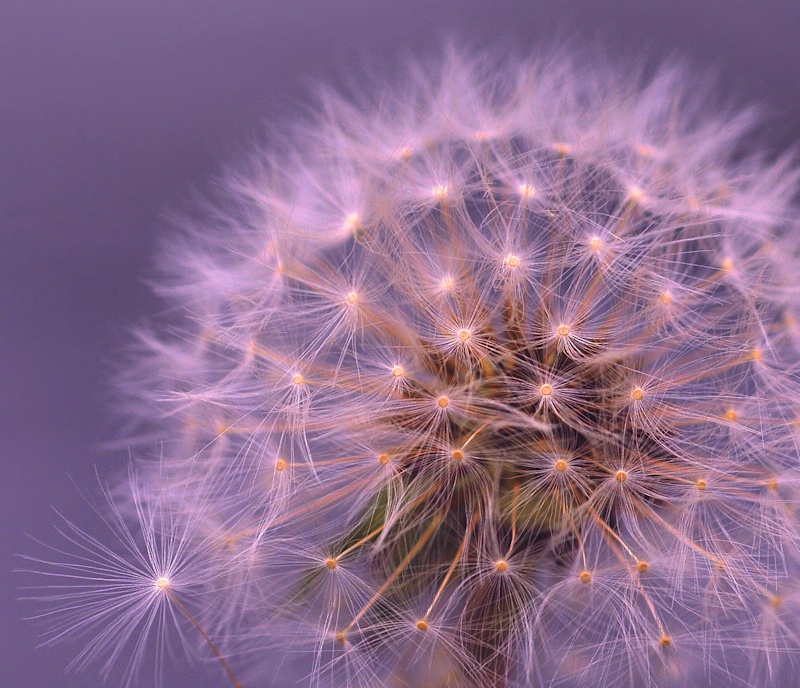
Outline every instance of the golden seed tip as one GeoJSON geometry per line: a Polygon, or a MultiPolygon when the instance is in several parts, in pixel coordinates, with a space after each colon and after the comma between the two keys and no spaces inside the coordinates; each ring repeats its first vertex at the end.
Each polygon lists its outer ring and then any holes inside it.
{"type": "Polygon", "coordinates": [[[386,453],[383,453],[378,456],[378,461],[383,465],[385,465],[389,463],[391,459],[390,455],[386,453]]]}
{"type": "Polygon", "coordinates": [[[162,591],[167,590],[170,586],[170,581],[168,577],[163,576],[155,579],[154,585],[157,590],[162,591]]]}
{"type": "Polygon", "coordinates": [[[297,373],[293,375],[292,380],[292,384],[297,385],[302,385],[305,381],[305,379],[303,375],[299,373],[297,373]]]}
{"type": "Polygon", "coordinates": [[[417,629],[421,631],[425,631],[428,630],[429,626],[428,622],[425,619],[421,619],[417,621],[415,625],[417,629]]]}
{"type": "Polygon", "coordinates": [[[782,602],[783,602],[782,598],[776,595],[774,595],[770,597],[770,601],[769,603],[771,608],[775,609],[781,606],[782,602]]]}
{"type": "Polygon", "coordinates": [[[646,144],[641,144],[636,149],[639,156],[646,159],[650,159],[655,157],[657,153],[653,147],[646,144]]]}
{"type": "Polygon", "coordinates": [[[450,399],[446,396],[443,395],[438,398],[437,403],[439,407],[443,409],[448,407],[450,403],[450,399]]]}
{"type": "Polygon", "coordinates": [[[449,193],[449,187],[444,184],[437,184],[433,189],[433,195],[437,198],[442,198],[446,197],[449,193]]]}
{"type": "Polygon", "coordinates": [[[726,410],[725,415],[726,420],[731,422],[735,422],[738,418],[738,414],[736,410],[730,408],[726,410]]]}
{"type": "Polygon", "coordinates": [[[586,584],[590,583],[592,579],[592,575],[590,571],[584,571],[579,575],[579,579],[581,583],[586,584]]]}
{"type": "Polygon", "coordinates": [[[466,343],[470,339],[472,335],[471,331],[468,329],[460,329],[457,334],[458,338],[462,343],[466,343]]]}
{"type": "Polygon", "coordinates": [[[539,389],[540,393],[544,396],[549,396],[553,394],[554,389],[552,385],[548,383],[543,383],[539,389]]]}
{"type": "Polygon", "coordinates": [[[630,398],[636,401],[641,401],[644,397],[644,391],[639,387],[636,387],[631,391],[630,398]]]}
{"type": "Polygon", "coordinates": [[[521,263],[521,258],[514,254],[508,254],[504,259],[504,264],[508,267],[513,269],[519,267],[521,263]]]}
{"type": "Polygon", "coordinates": [[[644,192],[640,187],[636,186],[631,186],[628,190],[628,196],[630,200],[635,202],[640,200],[644,196],[644,192]]]}
{"type": "Polygon", "coordinates": [[[462,449],[456,449],[451,452],[451,454],[452,458],[457,461],[459,462],[463,461],[465,455],[462,449]]]}
{"type": "Polygon", "coordinates": [[[527,199],[535,196],[536,190],[534,186],[528,183],[523,183],[518,186],[518,192],[520,196],[527,199]]]}
{"type": "Polygon", "coordinates": [[[703,479],[698,479],[695,483],[696,488],[700,491],[702,491],[706,490],[707,486],[707,481],[703,479]]]}
{"type": "Polygon", "coordinates": [[[454,285],[454,279],[450,276],[445,276],[441,281],[441,288],[445,290],[451,290],[454,285]]]}
{"type": "Polygon", "coordinates": [[[565,324],[560,324],[557,328],[557,334],[562,337],[566,337],[570,334],[571,330],[570,326],[565,324]]]}
{"type": "Polygon", "coordinates": [[[288,464],[286,460],[282,458],[279,458],[276,462],[275,466],[275,470],[281,472],[285,470],[288,466],[288,464]]]}
{"type": "Polygon", "coordinates": [[[553,150],[561,155],[567,156],[572,152],[572,148],[569,144],[561,142],[553,144],[553,150]]]}
{"type": "Polygon", "coordinates": [[[337,560],[334,558],[330,557],[325,560],[325,564],[328,569],[332,570],[337,568],[337,560]]]}
{"type": "Polygon", "coordinates": [[[673,302],[673,298],[672,294],[668,291],[664,291],[660,297],[660,301],[662,305],[669,305],[673,302]]]}
{"type": "Polygon", "coordinates": [[[767,482],[767,486],[769,490],[773,491],[777,491],[777,490],[779,486],[779,482],[777,478],[772,478],[767,482]]]}
{"type": "Polygon", "coordinates": [[[348,230],[353,232],[359,229],[359,214],[355,212],[350,212],[346,217],[344,223],[344,227],[348,230]]]}
{"type": "Polygon", "coordinates": [[[392,368],[392,376],[396,378],[401,378],[405,376],[405,371],[404,367],[400,365],[397,365],[392,368]]]}
{"type": "Polygon", "coordinates": [[[501,573],[505,573],[509,567],[507,561],[502,559],[495,562],[495,568],[497,572],[501,573]]]}
{"type": "Polygon", "coordinates": [[[645,561],[640,561],[637,565],[637,571],[640,573],[645,573],[648,571],[649,567],[649,563],[645,561]]]}
{"type": "Polygon", "coordinates": [[[599,251],[603,246],[603,242],[601,238],[597,236],[592,236],[589,241],[589,245],[591,249],[595,251],[599,251]]]}
{"type": "Polygon", "coordinates": [[[347,637],[346,633],[342,631],[340,631],[335,633],[335,640],[343,644],[346,643],[347,637]]]}
{"type": "Polygon", "coordinates": [[[760,348],[756,347],[752,351],[750,355],[750,359],[756,361],[761,360],[763,356],[763,352],[760,348]]]}
{"type": "Polygon", "coordinates": [[[555,462],[554,466],[555,470],[562,473],[566,471],[568,467],[567,461],[563,459],[560,459],[555,462]]]}
{"type": "Polygon", "coordinates": [[[661,636],[660,641],[660,645],[663,647],[668,647],[672,645],[673,644],[673,640],[671,636],[665,634],[661,636]]]}
{"type": "Polygon", "coordinates": [[[623,483],[623,482],[627,481],[628,477],[628,473],[626,471],[622,470],[618,470],[615,474],[615,478],[617,482],[623,483]]]}
{"type": "Polygon", "coordinates": [[[734,270],[735,266],[734,261],[730,258],[726,258],[722,261],[721,266],[724,270],[729,272],[734,270]]]}
{"type": "Polygon", "coordinates": [[[350,305],[354,305],[358,303],[359,299],[359,295],[356,291],[352,291],[347,294],[345,299],[346,303],[350,305]]]}

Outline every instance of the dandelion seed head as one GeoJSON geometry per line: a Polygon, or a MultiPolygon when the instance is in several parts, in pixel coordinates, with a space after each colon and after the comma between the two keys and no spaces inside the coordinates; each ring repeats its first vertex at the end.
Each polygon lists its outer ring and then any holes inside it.
{"type": "Polygon", "coordinates": [[[171,326],[140,333],[140,358],[123,375],[135,422],[145,429],[130,442],[143,461],[135,498],[109,494],[112,536],[123,542],[121,555],[77,530],[65,530],[79,557],[41,564],[74,594],[56,592],[55,637],[77,628],[90,645],[81,657],[108,666],[140,662],[147,642],[161,644],[165,627],[198,634],[228,674],[237,663],[264,685],[292,683],[274,668],[304,663],[304,686],[621,687],[729,684],[733,675],[743,688],[797,684],[800,613],[795,575],[800,563],[798,426],[800,414],[800,338],[794,325],[800,293],[796,164],[788,156],[771,162],[749,135],[753,114],[717,113],[692,75],[674,66],[640,72],[563,58],[518,60],[451,48],[437,61],[417,62],[397,84],[344,96],[325,89],[318,114],[291,129],[279,151],[264,146],[219,185],[229,191],[206,226],[188,227],[166,251],[161,294],[173,305],[171,326]],[[119,595],[123,623],[101,608],[119,595]],[[165,457],[154,466],[151,441],[165,457]]]}

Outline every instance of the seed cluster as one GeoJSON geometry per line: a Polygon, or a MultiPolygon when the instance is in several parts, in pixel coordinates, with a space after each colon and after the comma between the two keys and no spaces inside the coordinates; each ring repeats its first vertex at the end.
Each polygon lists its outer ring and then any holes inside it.
{"type": "MultiPolygon", "coordinates": [[[[307,685],[478,688],[540,685],[613,686],[761,685],[797,676],[791,656],[798,648],[798,421],[800,406],[795,190],[797,175],[789,164],[746,155],[740,144],[749,116],[711,116],[680,88],[684,75],[665,69],[647,83],[630,83],[614,72],[533,62],[514,66],[454,54],[379,108],[331,95],[294,158],[260,155],[248,171],[228,179],[235,193],[216,229],[194,230],[166,259],[164,290],[189,316],[176,337],[146,335],[136,395],[158,401],[162,460],[143,478],[175,495],[169,501],[206,546],[213,582],[202,584],[205,605],[192,617],[226,667],[253,666],[248,686],[289,685],[288,672],[302,671],[307,685]]],[[[160,577],[154,586],[181,600],[180,582],[160,577]]]]}

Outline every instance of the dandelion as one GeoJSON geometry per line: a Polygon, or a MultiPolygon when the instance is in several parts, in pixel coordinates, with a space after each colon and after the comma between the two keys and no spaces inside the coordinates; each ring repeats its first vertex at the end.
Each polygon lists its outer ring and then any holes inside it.
{"type": "Polygon", "coordinates": [[[121,556],[73,525],[66,530],[78,559],[33,560],[31,571],[67,580],[66,587],[37,592],[37,602],[52,605],[52,638],[84,633],[96,641],[78,657],[81,664],[126,662],[130,684],[151,640],[163,654],[167,626],[205,641],[236,686],[439,687],[795,685],[798,635],[800,344],[798,336],[797,170],[788,157],[771,162],[745,145],[752,114],[714,114],[684,71],[667,67],[648,77],[554,58],[519,62],[452,50],[434,65],[412,67],[403,87],[323,97],[322,115],[296,129],[292,156],[260,150],[244,170],[232,174],[213,227],[191,227],[166,255],[162,291],[186,317],[168,332],[142,334],[141,359],[126,383],[138,413],[148,439],[157,436],[165,456],[157,471],[145,463],[130,511],[110,499],[112,534],[126,545],[121,556]],[[162,493],[170,495],[169,509],[151,511],[162,493]]]}

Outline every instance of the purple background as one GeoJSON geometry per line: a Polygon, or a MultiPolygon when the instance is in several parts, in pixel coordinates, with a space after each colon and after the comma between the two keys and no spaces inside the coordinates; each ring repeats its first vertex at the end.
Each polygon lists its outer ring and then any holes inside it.
{"type": "MultiPolygon", "coordinates": [[[[449,32],[475,43],[509,45],[523,51],[556,33],[603,45],[610,54],[684,55],[699,67],[718,69],[723,87],[744,102],[761,99],[776,116],[766,136],[776,150],[800,138],[800,4],[786,0],[673,0],[666,2],[635,0],[412,0],[4,0],[0,9],[0,570],[0,687],[53,688],[100,685],[92,673],[64,676],[63,669],[76,647],[36,650],[35,628],[21,621],[25,605],[17,600],[14,554],[33,549],[25,533],[52,540],[53,506],[79,519],[84,506],[72,484],[91,485],[95,463],[102,475],[115,470],[98,446],[114,437],[105,375],[125,339],[125,327],[159,307],[142,282],[153,255],[161,214],[189,185],[209,179],[264,118],[287,117],[302,102],[310,81],[345,76],[351,65],[433,47],[449,32]]],[[[167,679],[168,688],[224,686],[217,667],[199,677],[181,669],[167,679]]]]}

